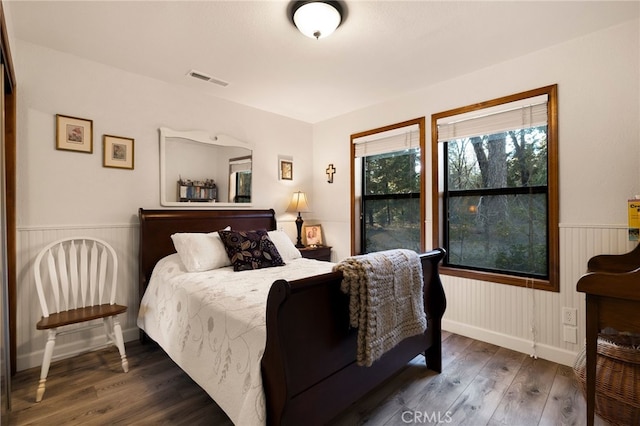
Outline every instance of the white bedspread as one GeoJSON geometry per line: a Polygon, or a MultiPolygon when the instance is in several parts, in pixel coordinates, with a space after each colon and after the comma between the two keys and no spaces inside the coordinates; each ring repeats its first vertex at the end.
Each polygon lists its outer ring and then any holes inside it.
{"type": "Polygon", "coordinates": [[[266,340],[266,303],[269,290],[273,282],[279,279],[292,280],[314,275],[331,272],[333,263],[304,259],[297,259],[287,262],[286,266],[239,272],[235,272],[229,267],[203,272],[187,273],[176,253],[161,260],[155,267],[148,287],[142,299],[137,324],[197,383],[206,391],[227,414],[236,425],[262,425],[266,423],[265,403],[260,366],[266,340]]]}

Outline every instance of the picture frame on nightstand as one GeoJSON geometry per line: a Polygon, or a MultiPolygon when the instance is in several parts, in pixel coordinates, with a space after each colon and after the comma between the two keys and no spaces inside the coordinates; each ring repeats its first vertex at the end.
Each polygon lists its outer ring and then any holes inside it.
{"type": "Polygon", "coordinates": [[[309,225],[303,226],[303,243],[305,246],[312,247],[322,246],[324,244],[323,242],[322,229],[321,225],[317,224],[315,225],[309,225]]]}

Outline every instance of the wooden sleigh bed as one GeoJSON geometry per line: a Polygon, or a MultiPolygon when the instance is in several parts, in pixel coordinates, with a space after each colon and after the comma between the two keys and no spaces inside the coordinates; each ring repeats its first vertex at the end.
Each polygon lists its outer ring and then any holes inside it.
{"type": "MultiPolygon", "coordinates": [[[[267,425],[325,424],[360,398],[403,368],[418,354],[425,354],[427,367],[437,372],[441,372],[441,319],[446,307],[446,300],[438,272],[438,264],[444,255],[444,250],[438,249],[420,255],[424,279],[424,304],[428,325],[425,333],[404,340],[369,367],[361,367],[356,364],[356,341],[357,331],[349,327],[349,299],[340,289],[342,273],[333,272],[292,281],[276,280],[268,293],[266,317],[266,345],[261,362],[262,381],[265,398],[267,425]]],[[[175,252],[170,235],[179,232],[211,232],[229,226],[236,230],[277,229],[274,210],[140,210],[139,269],[140,298],[145,291],[155,265],[160,259],[175,252]]],[[[141,331],[141,339],[147,339],[141,331]]]]}

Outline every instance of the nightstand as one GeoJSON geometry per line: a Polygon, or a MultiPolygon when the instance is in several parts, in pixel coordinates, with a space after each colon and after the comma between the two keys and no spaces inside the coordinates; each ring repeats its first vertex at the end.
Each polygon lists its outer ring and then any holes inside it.
{"type": "Polygon", "coordinates": [[[331,261],[331,246],[319,246],[315,247],[309,247],[299,248],[303,258],[312,259],[323,261],[331,261]]]}

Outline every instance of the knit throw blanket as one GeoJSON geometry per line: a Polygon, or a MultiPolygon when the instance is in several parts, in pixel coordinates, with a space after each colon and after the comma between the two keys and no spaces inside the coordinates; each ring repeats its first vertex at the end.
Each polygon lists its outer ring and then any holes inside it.
{"type": "Polygon", "coordinates": [[[411,250],[397,249],[350,257],[337,264],[333,270],[343,272],[341,290],[350,296],[350,325],[358,328],[357,343],[357,364],[361,366],[370,366],[388,350],[392,348],[404,339],[425,332],[427,325],[423,302],[423,278],[421,262],[418,254],[411,250]]]}

